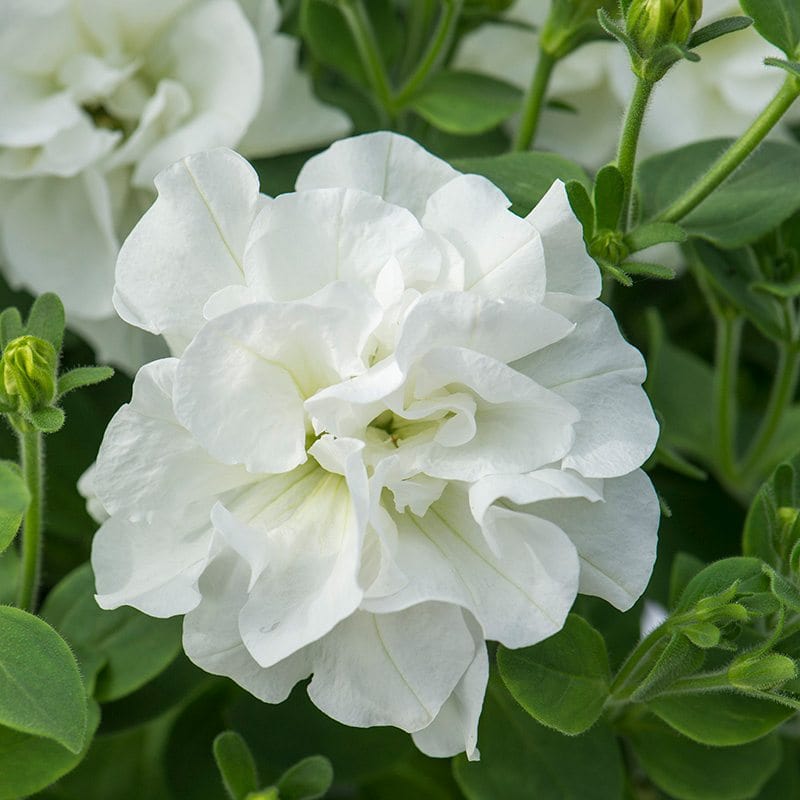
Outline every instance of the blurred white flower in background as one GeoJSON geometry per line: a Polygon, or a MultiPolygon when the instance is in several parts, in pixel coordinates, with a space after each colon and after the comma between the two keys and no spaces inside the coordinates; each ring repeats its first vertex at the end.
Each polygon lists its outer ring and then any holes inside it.
{"type": "MultiPolygon", "coordinates": [[[[778,90],[786,75],[780,70],[763,65],[764,57],[781,55],[752,28],[719,38],[698,48],[700,63],[679,62],[657,86],[644,123],[639,149],[642,156],[682,146],[697,140],[741,135],[778,90]]],[[[566,104],[572,109],[551,107],[544,109],[535,147],[557,151],[595,169],[614,157],[625,108],[635,81],[625,49],[614,41],[587,44],[564,59],[555,68],[548,97],[566,104]]],[[[464,38],[456,59],[459,66],[492,75],[526,89],[533,74],[537,50],[537,35],[533,29],[498,22],[485,25],[464,38]]],[[[507,14],[507,19],[538,28],[545,21],[550,5],[549,0],[518,0],[507,14]]],[[[704,13],[698,27],[723,17],[743,14],[739,4],[730,0],[704,0],[704,13]]],[[[780,123],[773,135],[786,136],[786,126],[800,121],[800,110],[794,108],[780,123]]]]}
{"type": "Polygon", "coordinates": [[[132,605],[153,616],[185,615],[184,646],[191,660],[211,673],[226,675],[264,701],[281,702],[297,682],[313,674],[308,691],[314,703],[333,718],[353,726],[393,725],[411,733],[421,751],[441,757],[464,751],[476,758],[477,725],[488,675],[486,638],[514,647],[533,644],[559,630],[579,590],[627,610],[645,589],[655,556],[659,503],[641,465],[654,447],[658,429],[643,388],[644,360],[622,337],[611,312],[597,300],[601,276],[586,251],[562,184],[556,183],[525,220],[511,213],[505,196],[485,178],[458,173],[404,136],[380,133],[340,141],[305,165],[294,193],[272,199],[258,194],[258,178],[245,160],[225,149],[186,157],[157,176],[158,198],[127,239],[119,258],[115,303],[124,320],[167,338],[175,355],[140,369],[131,400],[110,422],[90,481],[97,515],[109,515],[95,538],[92,559],[101,606],[132,605]]]}
{"type": "Polygon", "coordinates": [[[276,0],[100,0],[5,0],[0,9],[0,263],[10,284],[37,292],[56,291],[64,302],[70,322],[98,348],[98,356],[129,367],[141,364],[157,343],[118,323],[112,304],[113,272],[119,244],[154,198],[152,179],[162,168],[190,153],[216,146],[238,147],[249,156],[268,156],[325,143],[349,130],[346,116],[314,99],[309,79],[296,68],[298,42],[277,31],[281,16],[276,0]]]}

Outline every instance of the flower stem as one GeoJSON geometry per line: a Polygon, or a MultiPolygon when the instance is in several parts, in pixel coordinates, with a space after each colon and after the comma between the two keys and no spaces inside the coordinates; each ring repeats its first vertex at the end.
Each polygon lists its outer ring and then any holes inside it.
{"type": "Polygon", "coordinates": [[[41,555],[42,491],[43,475],[42,436],[40,432],[34,429],[19,433],[22,472],[30,495],[30,503],[24,517],[22,535],[22,561],[17,603],[18,607],[33,612],[35,611],[39,584],[41,555]]]}
{"type": "Polygon", "coordinates": [[[723,312],[716,315],[717,325],[716,350],[716,369],[714,379],[714,404],[713,433],[714,445],[721,471],[726,480],[733,481],[736,470],[736,452],[737,410],[736,393],[739,357],[743,319],[723,312]]]}
{"type": "Polygon", "coordinates": [[[362,0],[340,0],[339,8],[355,41],[359,56],[371,86],[382,109],[389,118],[390,122],[394,121],[396,114],[391,85],[388,76],[372,26],[363,4],[362,0]]]}
{"type": "Polygon", "coordinates": [[[419,64],[395,97],[393,101],[395,107],[402,108],[416,93],[424,84],[432,71],[437,68],[446,54],[453,37],[463,4],[463,0],[444,0],[444,7],[435,32],[427,49],[419,64]]]}
{"type": "Polygon", "coordinates": [[[529,149],[533,143],[544,103],[552,72],[557,62],[556,58],[540,48],[539,55],[533,77],[524,101],[521,123],[513,144],[513,151],[524,151],[529,149]]]}
{"type": "Polygon", "coordinates": [[[639,139],[647,106],[655,84],[639,77],[627,112],[619,145],[617,159],[617,166],[621,173],[624,180],[624,191],[621,218],[624,231],[628,229],[633,191],[634,173],[639,139]]]}
{"type": "Polygon", "coordinates": [[[777,94],[743,135],[733,143],[705,174],[658,216],[658,221],[677,222],[684,218],[716,189],[753,151],[763,140],[800,95],[800,80],[790,76],[777,94]]]}
{"type": "MultiPolygon", "coordinates": [[[[751,471],[759,468],[760,462],[770,447],[787,408],[791,403],[794,397],[800,372],[800,345],[795,344],[780,343],[778,364],[767,407],[761,425],[754,437],[740,469],[742,476],[746,478],[751,471]]],[[[761,478],[755,474],[755,479],[761,478]]]]}

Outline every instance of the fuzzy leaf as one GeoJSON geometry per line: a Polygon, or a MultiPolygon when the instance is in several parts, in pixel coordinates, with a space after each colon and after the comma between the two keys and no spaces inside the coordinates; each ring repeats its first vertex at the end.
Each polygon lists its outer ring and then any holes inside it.
{"type": "Polygon", "coordinates": [[[218,735],[213,741],[213,754],[225,788],[231,800],[243,800],[249,793],[257,791],[259,784],[256,766],[250,750],[245,741],[238,733],[229,730],[218,735]]]}
{"type": "Polygon", "coordinates": [[[57,393],[59,397],[73,390],[102,382],[112,377],[114,373],[113,368],[106,366],[87,366],[73,369],[61,375],[58,380],[57,389],[57,393]]]}
{"type": "Polygon", "coordinates": [[[693,48],[723,36],[749,27],[753,24],[753,20],[749,17],[745,16],[733,16],[720,19],[694,31],[688,42],[688,47],[693,48]]]}
{"type": "Polygon", "coordinates": [[[36,336],[51,343],[57,352],[61,349],[65,326],[65,316],[63,304],[57,295],[50,293],[45,293],[36,298],[30,310],[26,323],[25,332],[30,335],[36,336]]]}

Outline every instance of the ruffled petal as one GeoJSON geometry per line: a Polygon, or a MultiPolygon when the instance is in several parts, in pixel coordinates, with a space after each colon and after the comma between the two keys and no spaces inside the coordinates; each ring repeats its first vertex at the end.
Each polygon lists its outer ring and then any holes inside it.
{"type": "Polygon", "coordinates": [[[451,485],[422,519],[410,514],[392,514],[398,529],[396,563],[409,582],[406,587],[391,595],[366,601],[365,608],[382,611],[398,610],[426,600],[436,600],[458,604],[471,613],[483,628],[485,638],[496,640],[511,648],[533,644],[560,630],[578,590],[579,563],[575,548],[565,533],[556,525],[541,518],[497,507],[488,510],[483,521],[488,537],[471,515],[466,492],[451,485]]]}
{"type": "Polygon", "coordinates": [[[564,339],[513,364],[515,368],[561,396],[579,410],[581,418],[575,427],[575,443],[561,464],[588,477],[615,477],[626,474],[641,465],[654,449],[658,434],[658,425],[647,397],[641,386],[645,378],[646,370],[642,355],[622,338],[612,312],[598,301],[584,301],[565,295],[554,295],[548,298],[548,305],[575,323],[575,331],[564,339]]]}
{"type": "Polygon", "coordinates": [[[357,727],[392,725],[411,732],[427,727],[436,717],[474,659],[474,640],[459,608],[449,604],[426,602],[396,613],[374,614],[358,611],[341,623],[318,645],[314,660],[314,676],[308,688],[309,697],[322,711],[340,722],[357,727]]]}
{"type": "Polygon", "coordinates": [[[442,160],[434,156],[410,138],[389,132],[377,132],[349,138],[335,143],[324,152],[308,160],[299,174],[296,185],[298,191],[320,188],[347,188],[358,189],[381,197],[388,202],[410,210],[417,218],[422,218],[429,198],[435,191],[457,177],[459,173],[442,160]]]}
{"type": "Polygon", "coordinates": [[[156,181],[159,197],[124,242],[117,264],[114,304],[123,320],[153,333],[162,333],[188,341],[203,324],[203,306],[214,293],[227,285],[244,283],[243,257],[249,230],[261,204],[258,175],[244,159],[229,150],[216,150],[184,158],[160,174],[156,181]]]}

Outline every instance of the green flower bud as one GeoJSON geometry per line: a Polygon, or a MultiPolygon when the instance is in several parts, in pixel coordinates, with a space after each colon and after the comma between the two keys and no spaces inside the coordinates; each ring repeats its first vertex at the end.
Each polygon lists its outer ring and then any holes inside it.
{"type": "Polygon", "coordinates": [[[695,25],[702,15],[702,0],[633,0],[626,15],[626,30],[643,57],[647,57],[663,46],[670,43],[685,45],[688,41],[695,25]]]}
{"type": "Polygon", "coordinates": [[[562,58],[592,36],[592,31],[600,32],[597,16],[598,11],[604,7],[612,16],[618,12],[618,0],[553,0],[550,12],[542,28],[540,35],[540,45],[545,52],[557,58],[562,58]]]}
{"type": "Polygon", "coordinates": [[[793,659],[775,652],[761,656],[743,656],[738,658],[729,666],[727,675],[731,684],[739,688],[745,689],[766,690],[778,687],[787,682],[797,677],[797,667],[793,659]]]}
{"type": "Polygon", "coordinates": [[[622,234],[616,231],[608,230],[599,230],[592,241],[589,249],[592,256],[598,260],[616,265],[621,263],[629,256],[629,249],[624,243],[622,234]]]}
{"type": "Polygon", "coordinates": [[[35,336],[25,335],[12,340],[6,347],[0,360],[0,375],[3,391],[7,399],[24,415],[49,406],[56,397],[56,376],[57,354],[52,344],[35,336]]]}

